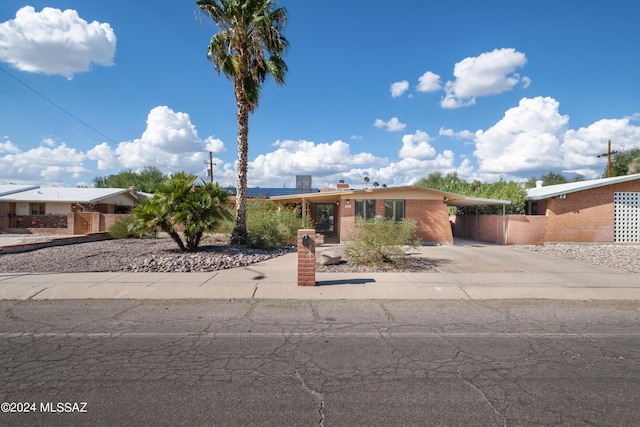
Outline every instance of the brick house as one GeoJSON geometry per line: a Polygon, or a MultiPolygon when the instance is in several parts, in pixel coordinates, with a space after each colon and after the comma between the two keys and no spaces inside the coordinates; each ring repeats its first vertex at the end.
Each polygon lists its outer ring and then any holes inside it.
{"type": "Polygon", "coordinates": [[[378,216],[399,220],[404,218],[416,220],[417,226],[417,237],[424,243],[436,243],[453,244],[453,235],[448,210],[448,206],[503,205],[510,204],[510,201],[474,198],[418,186],[409,186],[367,189],[355,189],[341,181],[336,188],[303,194],[287,195],[270,197],[270,199],[282,203],[303,206],[303,216],[309,215],[315,225],[316,232],[324,236],[325,242],[338,242],[348,240],[349,234],[355,227],[355,218],[371,219],[378,216]]]}
{"type": "Polygon", "coordinates": [[[622,176],[547,186],[540,186],[527,190],[527,215],[544,215],[546,219],[543,239],[545,243],[559,242],[640,243],[640,174],[622,176]]]}

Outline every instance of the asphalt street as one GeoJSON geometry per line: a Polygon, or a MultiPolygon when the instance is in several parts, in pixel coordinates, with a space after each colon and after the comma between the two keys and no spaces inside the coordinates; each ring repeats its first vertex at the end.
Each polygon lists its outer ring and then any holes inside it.
{"type": "Polygon", "coordinates": [[[62,300],[54,301],[1,301],[0,344],[0,425],[171,425],[262,426],[481,425],[485,426],[538,425],[640,425],[640,304],[635,301],[432,301],[176,300],[62,300]]]}

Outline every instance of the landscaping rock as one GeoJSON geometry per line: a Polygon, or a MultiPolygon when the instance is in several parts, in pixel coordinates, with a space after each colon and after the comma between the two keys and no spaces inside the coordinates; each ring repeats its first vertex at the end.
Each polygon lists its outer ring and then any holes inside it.
{"type": "Polygon", "coordinates": [[[326,266],[329,265],[337,265],[341,263],[341,257],[342,256],[331,253],[324,253],[317,256],[317,260],[316,261],[318,265],[326,266]]]}

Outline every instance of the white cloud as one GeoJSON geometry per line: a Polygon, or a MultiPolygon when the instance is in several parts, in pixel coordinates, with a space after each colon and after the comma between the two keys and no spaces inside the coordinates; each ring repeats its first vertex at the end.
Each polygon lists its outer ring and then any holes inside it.
{"type": "Polygon", "coordinates": [[[83,153],[68,147],[63,143],[56,146],[40,146],[23,152],[9,141],[0,145],[5,150],[0,150],[11,153],[0,158],[0,180],[25,183],[45,183],[51,185],[59,184],[69,177],[76,178],[91,171],[82,164],[86,157],[83,153]]]}
{"type": "Polygon", "coordinates": [[[457,132],[451,129],[441,128],[438,135],[472,140],[475,145],[474,155],[479,165],[475,170],[466,158],[457,168],[459,175],[466,179],[476,179],[489,182],[500,178],[511,179],[518,179],[524,176],[539,176],[550,171],[561,171],[580,174],[588,178],[600,177],[606,165],[606,158],[596,157],[607,151],[607,141],[611,139],[614,150],[625,150],[633,148],[640,148],[640,126],[636,126],[632,123],[637,115],[633,115],[620,119],[602,119],[578,130],[570,129],[568,116],[560,114],[560,103],[551,97],[522,98],[517,107],[509,109],[500,121],[486,130],[480,130],[474,133],[466,130],[457,132]]]}
{"type": "Polygon", "coordinates": [[[555,99],[547,97],[538,97],[532,99],[524,98],[520,101],[519,106],[509,109],[501,120],[492,127],[485,131],[477,131],[475,140],[476,148],[474,154],[478,159],[480,171],[484,173],[506,173],[520,171],[556,168],[564,166],[560,150],[563,135],[567,129],[569,118],[559,113],[559,103],[555,99]]]}
{"type": "Polygon", "coordinates": [[[87,159],[98,161],[98,169],[101,170],[116,168],[119,166],[119,163],[115,156],[115,154],[110,146],[105,142],[104,142],[91,149],[87,152],[87,159]]]}
{"type": "Polygon", "coordinates": [[[392,97],[395,98],[402,96],[409,88],[409,82],[405,80],[404,81],[396,82],[392,83],[390,89],[392,97]]]}
{"type": "Polygon", "coordinates": [[[419,130],[412,134],[403,135],[402,141],[403,145],[399,152],[399,157],[403,159],[422,160],[432,158],[436,155],[436,150],[430,145],[431,137],[425,132],[419,130]]]}
{"type": "Polygon", "coordinates": [[[454,65],[454,73],[455,81],[448,81],[445,85],[445,96],[440,103],[443,108],[456,108],[475,104],[477,97],[501,93],[510,90],[521,81],[527,86],[532,82],[528,77],[522,78],[514,71],[524,66],[527,61],[526,56],[512,48],[506,48],[483,53],[477,57],[469,57],[454,65]]]}
{"type": "Polygon", "coordinates": [[[640,148],[640,127],[631,124],[629,118],[621,119],[602,119],[586,127],[575,130],[570,130],[565,133],[561,150],[564,160],[566,170],[577,172],[592,178],[599,176],[606,164],[606,158],[598,158],[597,156],[607,152],[608,139],[612,141],[612,149],[620,151],[635,148],[640,148]],[[590,173],[584,168],[593,168],[590,173]]]}
{"type": "Polygon", "coordinates": [[[91,70],[92,64],[107,66],[113,65],[117,37],[109,24],[95,21],[90,23],[79,17],[77,11],[71,9],[63,10],[46,7],[39,13],[31,6],[25,6],[17,11],[15,19],[0,23],[0,61],[8,63],[22,71],[61,75],[71,79],[75,73],[91,70]]]}
{"type": "Polygon", "coordinates": [[[157,106],[150,111],[147,118],[147,127],[141,137],[132,141],[122,142],[114,149],[104,142],[86,153],[91,160],[97,160],[99,169],[113,168],[117,165],[123,168],[141,169],[146,166],[154,166],[164,171],[171,172],[184,171],[201,171],[203,162],[208,158],[207,151],[219,152],[224,151],[224,145],[222,141],[213,137],[209,137],[203,140],[199,137],[196,128],[191,122],[189,114],[181,112],[175,112],[167,106],[157,106]]]}
{"type": "Polygon", "coordinates": [[[223,141],[217,138],[210,136],[203,141],[205,150],[210,152],[219,153],[224,151],[227,149],[225,149],[223,141]]]}
{"type": "Polygon", "coordinates": [[[303,140],[294,141],[288,140],[275,142],[275,151],[260,155],[249,164],[249,185],[271,186],[281,186],[283,179],[290,181],[297,175],[304,175],[309,174],[316,177],[336,176],[357,167],[367,167],[389,163],[386,159],[377,157],[369,153],[364,152],[352,154],[348,143],[338,140],[330,144],[324,143],[319,143],[303,140]]]}
{"type": "Polygon", "coordinates": [[[441,89],[441,77],[438,75],[430,71],[426,71],[419,79],[419,83],[416,89],[420,92],[432,92],[437,91],[441,89]]]}
{"type": "Polygon", "coordinates": [[[440,128],[439,133],[440,136],[446,136],[458,139],[462,139],[471,140],[475,139],[475,133],[471,132],[467,130],[459,131],[457,132],[451,129],[440,128]]]}
{"type": "Polygon", "coordinates": [[[12,153],[16,154],[20,152],[20,149],[7,138],[4,142],[0,142],[0,153],[6,152],[8,153],[12,153]]]}
{"type": "Polygon", "coordinates": [[[375,119],[374,126],[378,128],[386,128],[387,131],[401,131],[406,128],[406,124],[400,122],[397,117],[393,117],[388,121],[386,122],[380,119],[375,119]]]}
{"type": "Polygon", "coordinates": [[[388,166],[381,168],[369,176],[379,177],[378,181],[386,183],[388,185],[407,185],[415,183],[416,181],[434,171],[443,171],[443,173],[456,172],[459,170],[454,166],[455,158],[454,153],[450,150],[444,150],[443,153],[435,155],[430,159],[404,158],[397,162],[390,163],[388,166]]]}

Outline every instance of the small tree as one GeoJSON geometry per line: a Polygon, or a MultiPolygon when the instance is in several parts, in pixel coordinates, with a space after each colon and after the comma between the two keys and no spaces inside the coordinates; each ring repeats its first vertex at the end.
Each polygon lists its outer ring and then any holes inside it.
{"type": "MultiPolygon", "coordinates": [[[[632,148],[627,150],[621,150],[612,155],[611,159],[612,169],[612,177],[625,175],[635,173],[638,163],[640,163],[640,148],[632,148]]],[[[606,167],[602,177],[607,177],[606,167]]]]}
{"type": "Polygon", "coordinates": [[[158,186],[168,178],[158,168],[150,166],[146,166],[141,171],[135,172],[131,170],[126,170],[119,173],[105,177],[101,176],[96,177],[92,180],[95,188],[125,188],[134,187],[136,190],[149,193],[153,193],[158,186]]]}
{"type": "Polygon", "coordinates": [[[137,234],[155,234],[158,230],[168,233],[177,244],[182,251],[195,251],[198,247],[204,233],[215,229],[221,220],[231,220],[232,216],[227,207],[229,195],[219,184],[205,183],[203,180],[202,185],[196,185],[197,179],[195,175],[181,172],[172,176],[157,188],[154,196],[133,210],[134,219],[130,226],[131,231],[137,234]]]}

